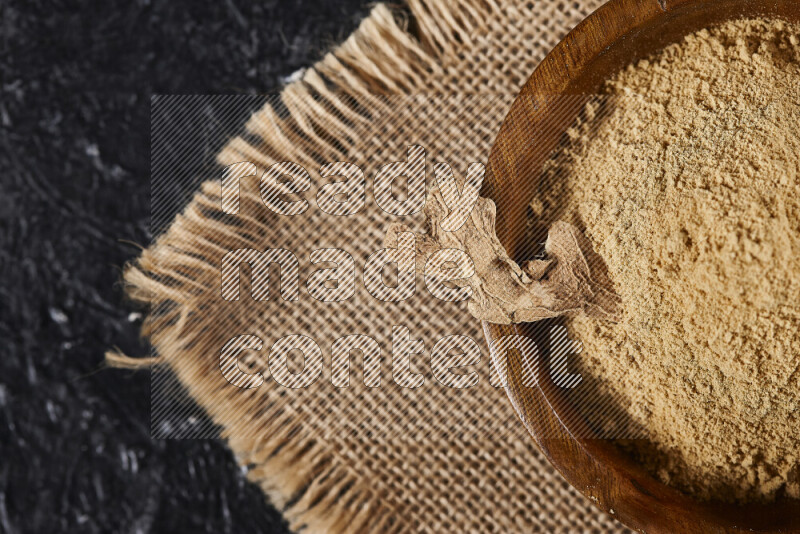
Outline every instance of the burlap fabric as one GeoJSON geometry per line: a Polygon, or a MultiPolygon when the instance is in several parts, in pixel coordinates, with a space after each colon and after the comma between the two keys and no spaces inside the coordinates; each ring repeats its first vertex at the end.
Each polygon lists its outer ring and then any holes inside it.
{"type": "MultiPolygon", "coordinates": [[[[310,250],[336,246],[352,254],[360,277],[366,258],[381,246],[387,224],[399,220],[378,209],[371,194],[360,213],[343,217],[328,216],[313,204],[301,215],[277,217],[262,205],[256,180],[242,180],[239,217],[221,213],[220,182],[209,179],[174,223],[125,273],[130,295],[153,306],[145,328],[157,355],[156,364],[169,369],[218,426],[250,478],[285,515],[293,529],[312,532],[399,531],[450,532],[605,532],[625,530],[563,481],[536,448],[517,419],[502,389],[492,385],[490,360],[479,324],[466,313],[464,304],[448,304],[432,298],[420,282],[413,298],[392,304],[375,299],[358,282],[354,296],[345,302],[323,303],[309,297],[303,282],[314,269],[309,260],[310,250]],[[232,335],[257,334],[268,348],[278,337],[298,333],[312,338],[325,354],[324,376],[306,389],[291,389],[279,385],[265,372],[262,386],[245,390],[231,386],[219,372],[219,351],[232,335]],[[226,301],[220,297],[220,261],[226,252],[244,247],[260,250],[270,247],[290,250],[300,259],[300,298],[296,301],[226,301]],[[460,390],[443,386],[433,377],[426,358],[437,339],[454,334],[470,336],[483,346],[478,385],[460,390]],[[377,340],[382,350],[381,387],[366,387],[360,372],[361,358],[354,358],[348,388],[331,386],[330,348],[334,340],[346,334],[366,334],[377,340]],[[413,357],[412,369],[423,374],[424,383],[416,388],[401,387],[392,378],[392,326],[407,326],[411,338],[425,342],[425,353],[413,357]]],[[[327,162],[346,161],[359,165],[369,178],[385,163],[405,159],[408,144],[424,146],[427,164],[446,160],[461,177],[471,161],[486,161],[493,139],[516,93],[544,55],[600,1],[409,0],[409,5],[395,11],[380,3],[348,40],[281,92],[284,109],[267,106],[248,121],[246,134],[231,141],[217,159],[224,164],[250,160],[262,169],[281,160],[303,165],[320,185],[319,166],[327,162]]],[[[242,293],[251,291],[247,277],[243,275],[242,293]]],[[[266,364],[256,358],[251,362],[255,369],[266,364]]]]}

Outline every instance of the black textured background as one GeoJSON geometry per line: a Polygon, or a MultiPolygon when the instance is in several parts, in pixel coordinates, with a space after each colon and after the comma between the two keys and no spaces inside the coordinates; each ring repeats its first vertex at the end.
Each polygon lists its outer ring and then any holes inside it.
{"type": "Polygon", "coordinates": [[[286,532],[279,513],[269,507],[258,489],[245,481],[230,453],[221,442],[188,440],[161,441],[150,439],[149,374],[109,369],[103,365],[103,351],[115,344],[128,354],[145,355],[148,349],[138,337],[141,318],[125,300],[119,282],[121,267],[149,242],[149,180],[150,96],[155,93],[261,93],[274,91],[289,74],[319,58],[327,48],[350,33],[369,9],[363,0],[263,0],[249,4],[241,0],[90,1],[0,0],[0,532],[194,532],[286,532]]]}

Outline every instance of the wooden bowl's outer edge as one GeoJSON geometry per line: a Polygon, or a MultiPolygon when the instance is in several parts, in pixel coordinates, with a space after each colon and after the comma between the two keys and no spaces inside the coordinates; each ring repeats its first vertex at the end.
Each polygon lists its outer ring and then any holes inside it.
{"type": "MultiPolygon", "coordinates": [[[[511,353],[507,365],[507,392],[520,418],[552,465],[574,486],[603,510],[610,513],[627,525],[643,532],[800,532],[800,502],[775,505],[748,505],[702,504],[659,482],[605,440],[577,437],[559,418],[548,395],[542,389],[521,386],[522,362],[511,353]]],[[[543,126],[537,120],[537,109],[543,104],[536,100],[544,94],[555,95],[573,92],[580,94],[582,90],[571,85],[575,80],[573,74],[581,72],[587,65],[613,49],[615,43],[633,38],[645,27],[664,17],[689,10],[701,11],[708,8],[711,2],[699,0],[612,0],[601,7],[574,29],[542,62],[526,83],[511,108],[499,132],[490,156],[482,194],[495,200],[498,206],[497,230],[499,238],[514,257],[513,229],[503,208],[506,202],[531,190],[524,174],[530,171],[531,162],[520,163],[514,139],[530,137],[527,133],[543,126]]],[[[800,3],[793,0],[756,1],[752,0],[713,0],[716,11],[728,4],[745,13],[778,15],[800,21],[800,3]]],[[[524,327],[517,325],[498,325],[483,322],[487,343],[504,336],[524,334],[524,327]]]]}

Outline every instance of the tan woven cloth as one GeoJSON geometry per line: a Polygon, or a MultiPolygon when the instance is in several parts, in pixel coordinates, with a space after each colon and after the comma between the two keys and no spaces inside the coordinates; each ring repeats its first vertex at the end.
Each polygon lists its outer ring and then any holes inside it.
{"type": "MultiPolygon", "coordinates": [[[[398,304],[374,300],[359,282],[354,296],[346,302],[322,303],[310,297],[303,283],[313,270],[308,252],[322,247],[339,247],[352,254],[360,276],[366,258],[381,246],[387,224],[398,221],[377,208],[371,194],[359,214],[336,218],[319,210],[309,193],[310,208],[302,215],[277,217],[262,205],[256,181],[242,180],[239,217],[221,215],[220,182],[207,181],[186,210],[125,274],[131,295],[154,306],[145,329],[161,361],[217,424],[249,476],[284,513],[292,528],[309,532],[404,531],[445,532],[611,532],[625,529],[569,486],[546,461],[518,421],[503,390],[492,385],[489,357],[479,324],[466,313],[464,304],[446,304],[432,298],[419,281],[415,296],[398,304]],[[281,336],[300,333],[313,339],[324,353],[324,376],[305,390],[279,386],[265,371],[262,386],[244,391],[227,383],[219,370],[219,353],[226,341],[238,334],[259,335],[266,351],[281,336]],[[224,301],[220,296],[220,263],[225,252],[240,248],[269,248],[290,249],[300,261],[300,296],[298,301],[224,301]],[[453,333],[473,337],[483,348],[478,385],[463,389],[446,388],[435,379],[427,359],[436,340],[453,333]],[[377,340],[382,350],[382,386],[368,389],[362,381],[360,357],[353,358],[349,387],[331,386],[330,351],[333,341],[346,334],[366,334],[377,340]],[[424,384],[412,390],[392,381],[391,327],[406,326],[412,338],[425,342],[425,353],[412,357],[412,367],[423,374],[424,384]]],[[[471,161],[486,161],[493,139],[516,93],[544,55],[576,24],[601,4],[597,1],[410,0],[407,7],[395,13],[380,3],[348,40],[284,90],[281,97],[289,113],[266,107],[247,123],[248,136],[232,140],[218,158],[224,164],[250,160],[262,169],[278,161],[291,161],[304,166],[319,184],[319,165],[326,162],[347,161],[361,166],[369,181],[382,164],[405,159],[408,144],[424,146],[428,164],[446,160],[461,177],[471,161]]],[[[251,291],[244,275],[242,293],[251,291]]]]}

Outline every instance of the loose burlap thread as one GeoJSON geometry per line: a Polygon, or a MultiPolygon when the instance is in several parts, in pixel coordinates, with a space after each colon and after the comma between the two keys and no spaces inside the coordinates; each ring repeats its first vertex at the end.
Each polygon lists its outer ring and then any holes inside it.
{"type": "MultiPolygon", "coordinates": [[[[168,369],[217,425],[249,477],[284,514],[292,529],[313,532],[409,531],[438,532],[611,532],[625,529],[568,485],[548,463],[517,419],[503,390],[491,384],[491,367],[479,323],[468,315],[464,304],[442,303],[421,289],[410,299],[392,304],[373,299],[360,286],[351,300],[324,304],[303,292],[297,302],[224,301],[220,296],[220,261],[228,250],[285,247],[301,259],[300,281],[314,270],[308,261],[310,250],[339,246],[352,254],[359,269],[370,254],[380,248],[387,224],[398,221],[377,208],[371,193],[362,212],[343,218],[328,215],[313,207],[295,218],[278,217],[263,208],[256,181],[242,180],[239,217],[222,214],[219,180],[208,180],[170,227],[124,274],[130,296],[152,306],[144,329],[157,355],[155,363],[168,369]],[[220,374],[219,351],[231,335],[258,334],[267,347],[280,336],[299,333],[314,339],[325,355],[324,379],[305,389],[287,389],[266,376],[260,388],[245,390],[231,386],[220,374]],[[424,340],[427,355],[436,339],[454,334],[472,337],[484,347],[477,385],[462,389],[445,388],[415,359],[425,384],[413,389],[400,386],[391,379],[391,327],[408,327],[411,338],[424,340]],[[381,387],[367,388],[356,371],[345,389],[330,385],[330,347],[334,340],[346,334],[366,334],[377,340],[382,349],[381,387]]],[[[231,140],[217,158],[223,165],[250,160],[262,169],[278,161],[293,161],[314,173],[324,162],[353,161],[370,177],[384,163],[404,159],[410,143],[425,147],[427,164],[446,160],[462,176],[469,162],[486,160],[497,131],[516,93],[544,55],[574,26],[599,5],[599,1],[410,0],[400,11],[379,3],[351,37],[280,93],[284,111],[266,105],[247,122],[245,135],[231,140]]],[[[112,362],[131,365],[130,359],[111,356],[112,362]]],[[[419,215],[401,222],[419,225],[419,215]]],[[[356,370],[362,362],[354,357],[350,367],[356,370]]],[[[243,276],[242,294],[251,290],[243,276]]]]}

